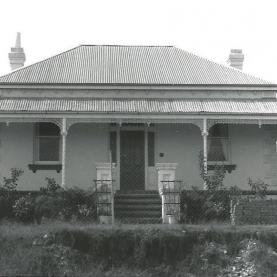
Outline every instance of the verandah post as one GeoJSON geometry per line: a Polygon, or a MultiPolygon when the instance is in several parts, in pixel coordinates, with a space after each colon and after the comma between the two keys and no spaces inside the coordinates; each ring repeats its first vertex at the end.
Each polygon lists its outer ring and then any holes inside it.
{"type": "MultiPolygon", "coordinates": [[[[207,147],[207,139],[208,135],[207,122],[207,118],[204,118],[203,121],[202,138],[203,136],[203,168],[204,172],[203,172],[206,177],[208,172],[207,158],[208,154],[207,147]]],[[[204,189],[206,189],[206,181],[204,181],[204,189]]]]}
{"type": "Polygon", "coordinates": [[[62,179],[61,184],[62,188],[66,189],[66,177],[65,173],[66,167],[65,168],[66,158],[66,141],[67,133],[66,118],[63,118],[62,121],[61,135],[62,137],[62,179]]]}

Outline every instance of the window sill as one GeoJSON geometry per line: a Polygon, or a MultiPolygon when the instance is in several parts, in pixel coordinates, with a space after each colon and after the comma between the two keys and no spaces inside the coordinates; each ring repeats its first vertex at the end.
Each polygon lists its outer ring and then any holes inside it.
{"type": "Polygon", "coordinates": [[[234,170],[236,169],[237,165],[235,164],[233,164],[229,162],[214,162],[208,161],[208,170],[214,170],[216,166],[223,166],[225,171],[228,171],[226,172],[230,173],[234,170]]]}
{"type": "Polygon", "coordinates": [[[34,173],[38,170],[56,170],[58,174],[61,171],[62,167],[62,165],[60,164],[29,164],[28,166],[30,170],[34,173]]]}

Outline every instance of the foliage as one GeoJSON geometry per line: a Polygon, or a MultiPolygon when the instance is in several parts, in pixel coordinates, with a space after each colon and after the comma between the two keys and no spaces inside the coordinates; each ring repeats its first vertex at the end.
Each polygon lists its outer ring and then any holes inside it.
{"type": "Polygon", "coordinates": [[[42,187],[40,188],[40,192],[44,194],[53,194],[59,191],[60,190],[62,190],[61,186],[58,184],[57,183],[55,179],[53,178],[46,177],[45,179],[47,184],[46,187],[42,187]]]}
{"type": "Polygon", "coordinates": [[[181,196],[181,221],[187,223],[201,223],[211,221],[218,221],[225,222],[229,220],[230,214],[230,194],[228,190],[222,190],[216,191],[212,193],[207,190],[200,190],[196,188],[192,188],[192,190],[182,191],[181,196]]]}
{"type": "Polygon", "coordinates": [[[214,170],[211,172],[207,172],[204,167],[204,160],[203,151],[200,151],[199,156],[199,165],[200,175],[205,184],[207,190],[212,191],[220,190],[224,188],[223,181],[225,177],[226,173],[226,172],[223,165],[219,164],[217,164],[214,166],[214,170]]]}
{"type": "Polygon", "coordinates": [[[8,223],[0,225],[0,275],[10,276],[23,275],[50,276],[111,276],[169,277],[192,276],[196,277],[225,276],[274,276],[277,269],[277,260],[276,253],[277,245],[276,226],[235,227],[230,225],[174,226],[128,226],[124,225],[111,227],[105,226],[56,222],[48,222],[42,225],[30,225],[14,224],[8,223]],[[253,268],[257,275],[247,275],[253,268]]]}
{"type": "Polygon", "coordinates": [[[3,218],[7,217],[8,218],[12,218],[14,214],[13,213],[13,206],[15,201],[18,197],[15,193],[16,189],[17,189],[19,177],[23,175],[23,170],[16,168],[11,168],[9,177],[3,177],[3,181],[0,185],[0,219],[3,218]]]}
{"type": "Polygon", "coordinates": [[[18,182],[19,178],[24,172],[23,170],[16,168],[11,168],[10,173],[10,177],[3,177],[3,181],[2,188],[3,190],[8,192],[13,191],[15,191],[18,185],[18,182]]]}
{"type": "Polygon", "coordinates": [[[94,220],[96,216],[96,200],[93,191],[87,190],[83,190],[79,188],[70,188],[65,190],[52,178],[46,178],[47,186],[40,189],[41,194],[35,199],[35,215],[37,222],[41,222],[42,217],[51,218],[59,218],[65,220],[70,220],[74,219],[79,220],[94,220]]]}
{"type": "Polygon", "coordinates": [[[35,210],[34,203],[34,199],[31,195],[31,194],[26,195],[28,196],[23,196],[16,200],[13,206],[13,210],[15,217],[15,218],[24,223],[33,222],[34,218],[34,208],[35,210]]]}
{"type": "Polygon", "coordinates": [[[268,186],[268,184],[267,184],[263,181],[261,179],[253,180],[250,178],[248,178],[248,183],[250,187],[253,194],[253,197],[251,198],[258,199],[266,199],[267,192],[268,186]]]}
{"type": "Polygon", "coordinates": [[[213,171],[208,173],[204,168],[203,155],[202,150],[199,155],[199,163],[200,175],[206,187],[206,190],[199,190],[198,188],[192,187],[192,191],[183,191],[181,195],[181,221],[186,222],[197,223],[205,221],[217,220],[220,221],[227,221],[231,215],[229,215],[230,209],[230,193],[224,186],[223,181],[226,174],[224,166],[220,165],[216,165],[213,171]]]}

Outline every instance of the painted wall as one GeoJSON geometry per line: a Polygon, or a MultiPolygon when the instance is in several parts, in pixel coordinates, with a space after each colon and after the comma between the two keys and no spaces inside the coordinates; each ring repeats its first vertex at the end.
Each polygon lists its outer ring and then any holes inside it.
{"type": "MultiPolygon", "coordinates": [[[[277,128],[273,126],[264,126],[260,128],[255,125],[229,125],[229,131],[231,146],[231,162],[237,165],[236,170],[226,176],[225,185],[237,185],[245,189],[249,189],[247,182],[248,177],[263,179],[271,185],[277,186],[277,157],[276,150],[277,128]]],[[[91,187],[96,176],[95,162],[108,162],[109,126],[104,124],[76,124],[70,128],[67,139],[66,180],[68,186],[78,186],[84,188],[91,187]]],[[[199,175],[199,152],[202,148],[202,138],[198,127],[188,124],[156,124],[155,129],[155,163],[167,162],[178,163],[176,174],[176,179],[183,180],[187,186],[202,186],[202,181],[199,175]]],[[[45,185],[45,177],[52,177],[61,183],[61,174],[54,171],[38,171],[34,173],[28,169],[28,164],[33,163],[33,124],[28,123],[6,125],[2,124],[0,128],[0,181],[3,176],[8,176],[10,168],[15,167],[23,169],[24,173],[19,182],[19,189],[34,190],[45,185]]],[[[157,178],[155,168],[149,168],[149,184],[148,189],[155,189],[157,178]]]]}
{"type": "MultiPolygon", "coordinates": [[[[84,124],[76,124],[71,127],[68,133],[67,140],[66,175],[67,186],[78,186],[85,188],[91,187],[96,176],[95,162],[108,162],[108,138],[107,134],[108,130],[108,125],[84,124]]],[[[12,167],[16,167],[24,170],[24,174],[20,179],[18,189],[29,190],[35,190],[46,185],[45,177],[51,177],[61,184],[61,174],[51,170],[38,170],[35,174],[28,169],[28,164],[33,163],[33,124],[24,123],[20,124],[1,125],[0,132],[0,180],[4,176],[9,176],[9,172],[12,167]]]]}
{"type": "Polygon", "coordinates": [[[183,180],[185,186],[191,185],[196,186],[203,183],[200,178],[199,173],[199,164],[198,159],[200,151],[202,148],[202,139],[201,135],[200,130],[197,126],[190,124],[161,124],[156,126],[156,162],[161,163],[178,163],[176,171],[176,180],[183,180]]]}
{"type": "MultiPolygon", "coordinates": [[[[223,183],[227,186],[237,185],[243,189],[250,189],[247,180],[249,177],[255,180],[259,178],[271,185],[270,189],[276,189],[277,183],[277,156],[276,151],[277,127],[273,126],[263,126],[260,128],[256,125],[229,125],[229,131],[231,155],[231,162],[237,166],[235,170],[227,174],[223,183]]],[[[156,162],[169,162],[178,163],[176,174],[176,179],[183,180],[186,187],[195,186],[201,187],[203,182],[199,175],[199,153],[202,148],[203,143],[199,128],[193,125],[166,125],[159,124],[157,128],[156,145],[156,162]],[[160,158],[160,152],[164,156],[160,158]]]]}
{"type": "Polygon", "coordinates": [[[256,125],[229,125],[229,133],[231,145],[231,162],[238,167],[230,174],[227,173],[225,180],[225,184],[229,186],[236,185],[244,189],[250,189],[247,180],[249,177],[253,179],[258,179],[256,178],[264,179],[265,177],[264,151],[263,144],[264,146],[264,138],[265,134],[264,127],[260,128],[256,125]]]}

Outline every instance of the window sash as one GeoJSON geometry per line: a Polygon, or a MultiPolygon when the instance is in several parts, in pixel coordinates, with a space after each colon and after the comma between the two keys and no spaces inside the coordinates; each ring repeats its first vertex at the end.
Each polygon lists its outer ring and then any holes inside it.
{"type": "Polygon", "coordinates": [[[39,125],[41,123],[36,124],[35,132],[34,145],[35,143],[34,152],[34,162],[37,163],[43,163],[47,164],[56,163],[60,162],[60,152],[61,148],[60,146],[61,142],[60,135],[57,135],[53,134],[53,130],[50,130],[50,134],[49,135],[45,135],[45,129],[43,135],[40,135],[39,129],[39,125]]]}
{"type": "Polygon", "coordinates": [[[208,138],[208,161],[215,162],[229,162],[230,160],[230,142],[229,138],[223,137],[210,137],[212,138],[208,138]]]}

